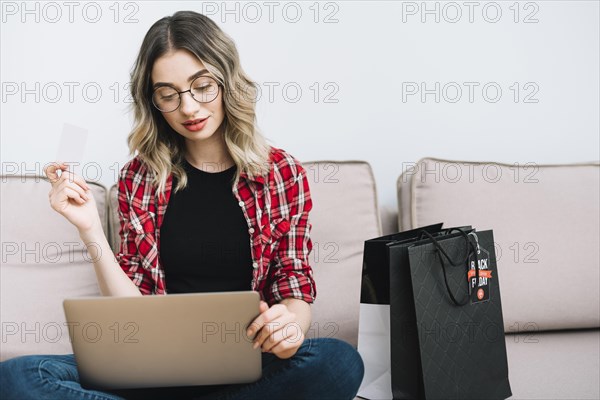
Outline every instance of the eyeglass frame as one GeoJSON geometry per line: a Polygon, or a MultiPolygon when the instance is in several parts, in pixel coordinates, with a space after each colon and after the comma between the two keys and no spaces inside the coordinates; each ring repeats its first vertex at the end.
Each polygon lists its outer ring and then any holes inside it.
{"type": "Polygon", "coordinates": [[[201,75],[194,79],[190,84],[190,89],[183,91],[179,91],[172,85],[162,85],[153,89],[151,97],[151,101],[154,107],[159,111],[165,113],[170,113],[176,111],[181,106],[181,102],[182,94],[189,92],[192,98],[197,102],[202,104],[206,104],[211,102],[215,100],[218,96],[221,88],[225,87],[214,78],[210,76],[206,75],[201,75]],[[217,92],[215,96],[212,100],[204,102],[197,100],[194,96],[192,92],[192,87],[194,82],[201,78],[209,78],[217,83],[217,92]],[[170,87],[177,92],[179,101],[177,107],[170,111],[163,111],[155,104],[154,100],[154,96],[157,90],[158,90],[164,87],[170,87]]]}

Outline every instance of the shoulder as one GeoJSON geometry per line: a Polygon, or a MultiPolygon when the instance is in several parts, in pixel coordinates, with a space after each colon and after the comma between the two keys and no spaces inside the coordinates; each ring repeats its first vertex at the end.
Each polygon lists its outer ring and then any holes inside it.
{"type": "Polygon", "coordinates": [[[135,157],[126,162],[120,170],[118,183],[119,191],[125,192],[131,195],[149,198],[149,195],[154,189],[151,184],[153,175],[150,168],[137,154],[135,157]]]}
{"type": "Polygon", "coordinates": [[[312,206],[309,184],[303,164],[295,157],[285,150],[278,148],[272,148],[270,159],[272,160],[271,171],[269,175],[270,181],[268,184],[272,199],[277,199],[271,201],[272,212],[271,216],[276,220],[281,217],[291,221],[292,216],[297,219],[302,213],[311,210],[312,206]]]}
{"type": "Polygon", "coordinates": [[[130,180],[135,180],[138,182],[144,181],[148,174],[150,170],[140,157],[137,154],[135,157],[126,162],[120,170],[119,176],[121,180],[129,181],[130,180]]]}
{"type": "Polygon", "coordinates": [[[283,149],[271,146],[271,152],[270,156],[271,162],[271,167],[273,171],[273,177],[275,181],[287,181],[291,180],[296,181],[304,174],[305,170],[301,162],[290,153],[283,149]]]}

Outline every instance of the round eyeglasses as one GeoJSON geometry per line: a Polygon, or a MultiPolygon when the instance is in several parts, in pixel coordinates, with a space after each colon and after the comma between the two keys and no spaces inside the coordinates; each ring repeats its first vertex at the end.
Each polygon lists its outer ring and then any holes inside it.
{"type": "Polygon", "coordinates": [[[200,76],[192,81],[189,90],[181,91],[177,91],[173,86],[162,86],[155,89],[152,96],[152,102],[157,109],[162,112],[173,112],[179,108],[181,101],[181,95],[189,91],[193,99],[200,103],[208,103],[213,101],[218,96],[219,90],[222,85],[217,82],[214,78],[207,76],[200,76]]]}

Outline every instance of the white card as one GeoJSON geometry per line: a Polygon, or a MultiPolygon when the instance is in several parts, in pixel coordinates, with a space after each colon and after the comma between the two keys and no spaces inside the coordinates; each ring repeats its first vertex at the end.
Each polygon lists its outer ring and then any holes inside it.
{"type": "Polygon", "coordinates": [[[74,164],[80,166],[87,143],[88,133],[87,129],[66,123],[64,122],[57,154],[55,161],[68,163],[66,164],[78,163],[80,164],[74,164]]]}

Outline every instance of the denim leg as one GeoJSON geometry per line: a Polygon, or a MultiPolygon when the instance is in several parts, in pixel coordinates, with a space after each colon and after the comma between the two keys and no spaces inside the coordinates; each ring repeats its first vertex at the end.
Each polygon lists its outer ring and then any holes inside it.
{"type": "Polygon", "coordinates": [[[4,400],[15,399],[21,400],[30,399],[45,399],[68,400],[72,399],[83,400],[123,400],[123,398],[112,394],[94,390],[86,390],[80,386],[78,373],[73,354],[64,355],[29,355],[13,358],[0,363],[0,398],[4,400]]]}
{"type": "Polygon", "coordinates": [[[141,395],[146,398],[245,399],[283,398],[290,399],[354,399],[364,376],[364,366],[360,355],[349,343],[333,338],[318,338],[305,340],[294,356],[288,359],[281,359],[270,353],[262,353],[263,371],[261,379],[254,383],[234,385],[218,385],[207,387],[156,388],[150,391],[139,389],[105,392],[84,389],[80,386],[78,373],[73,355],[34,355],[17,357],[0,363],[0,399],[12,399],[103,400],[125,400],[114,393],[125,393],[128,399],[141,395]],[[210,390],[211,394],[201,396],[210,390]],[[155,396],[147,396],[151,392],[155,396]]]}
{"type": "Polygon", "coordinates": [[[226,389],[215,392],[207,396],[198,396],[194,399],[335,399],[344,399],[351,400],[356,396],[364,375],[364,366],[361,356],[349,343],[333,338],[315,338],[305,340],[294,356],[288,359],[280,359],[271,353],[263,353],[263,371],[261,379],[254,383],[238,385],[230,385],[226,389]]]}

